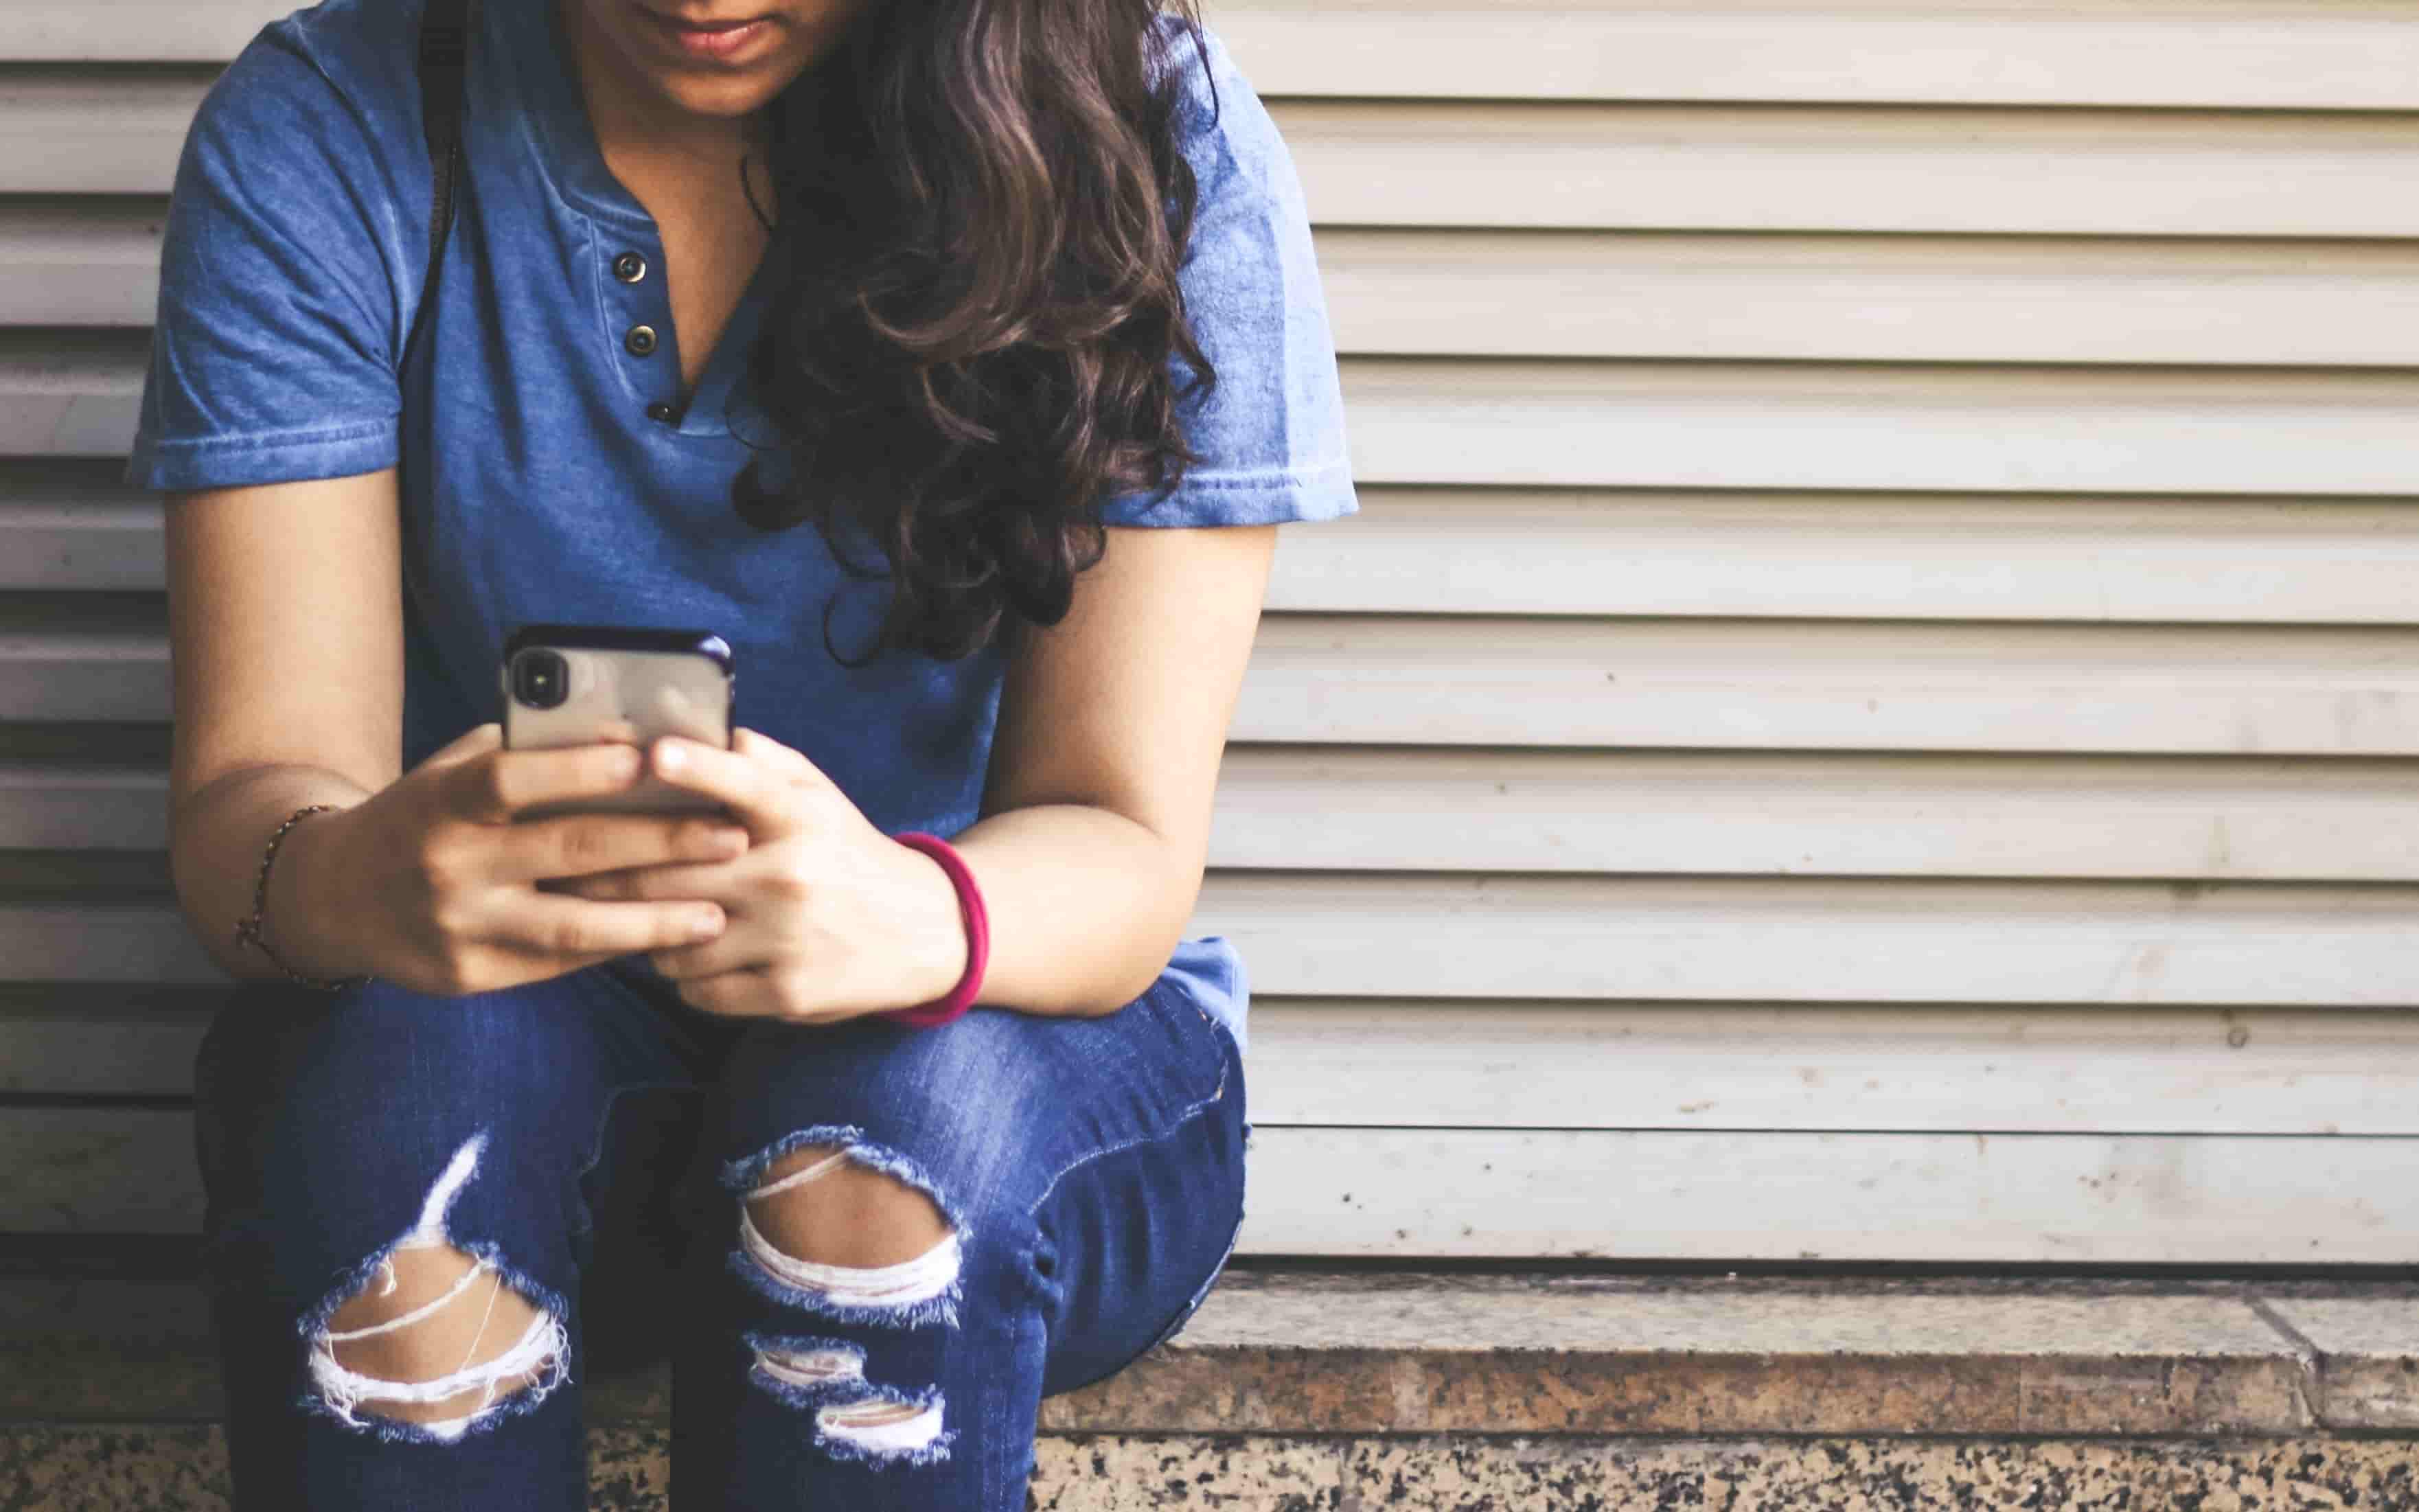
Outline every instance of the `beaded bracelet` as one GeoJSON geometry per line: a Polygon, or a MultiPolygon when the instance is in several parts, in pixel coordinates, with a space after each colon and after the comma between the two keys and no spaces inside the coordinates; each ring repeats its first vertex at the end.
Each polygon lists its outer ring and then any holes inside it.
{"type": "Polygon", "coordinates": [[[265,848],[256,881],[251,914],[235,925],[235,938],[239,949],[248,944],[256,949],[291,981],[318,991],[336,992],[365,984],[372,979],[366,976],[325,980],[299,972],[285,963],[269,945],[265,931],[265,906],[270,866],[288,831],[300,820],[317,812],[334,810],[342,806],[321,803],[305,806],[288,816],[273,832],[265,848]]]}
{"type": "Polygon", "coordinates": [[[890,837],[899,842],[931,856],[948,875],[957,894],[967,944],[967,966],[952,992],[923,1005],[880,1012],[876,1015],[915,1028],[935,1027],[962,1017],[977,999],[987,969],[989,942],[987,909],[972,872],[957,850],[948,842],[930,833],[911,831],[890,837]]]}

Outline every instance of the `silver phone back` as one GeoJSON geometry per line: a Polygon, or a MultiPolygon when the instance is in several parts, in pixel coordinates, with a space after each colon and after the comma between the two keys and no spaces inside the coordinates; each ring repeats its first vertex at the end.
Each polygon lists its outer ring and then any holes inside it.
{"type": "MultiPolygon", "coordinates": [[[[505,746],[510,748],[550,748],[610,741],[645,747],[662,734],[681,735],[723,748],[729,746],[731,680],[711,658],[695,653],[611,650],[549,645],[568,665],[567,696],[560,706],[531,708],[514,697],[509,665],[501,671],[505,705],[505,746]]],[[[716,812],[721,806],[714,799],[661,781],[649,772],[629,791],[599,798],[537,806],[519,810],[523,818],[585,811],[716,812]]]]}

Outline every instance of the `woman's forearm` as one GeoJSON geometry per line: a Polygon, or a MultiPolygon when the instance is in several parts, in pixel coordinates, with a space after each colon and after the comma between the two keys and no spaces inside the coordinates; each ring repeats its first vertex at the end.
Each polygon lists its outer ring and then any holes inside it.
{"type": "MultiPolygon", "coordinates": [[[[358,784],[333,772],[295,764],[239,768],[216,777],[176,804],[172,820],[171,872],[183,918],[215,962],[239,979],[280,979],[285,975],[257,949],[236,943],[235,925],[251,912],[263,852],[278,825],[300,807],[322,802],[348,808],[368,796],[358,784]]],[[[320,860],[333,813],[308,817],[287,832],[271,869],[265,915],[268,941],[288,965],[310,976],[347,976],[359,969],[336,929],[338,912],[321,906],[331,895],[320,860]]]]}
{"type": "Polygon", "coordinates": [[[952,839],[981,888],[990,924],[990,959],[980,1002],[1041,1014],[1094,1015],[1111,1012],[1142,995],[1163,969],[1193,913],[1199,888],[1200,868],[1148,827],[1103,808],[1053,803],[1011,810],[985,818],[952,839]]]}

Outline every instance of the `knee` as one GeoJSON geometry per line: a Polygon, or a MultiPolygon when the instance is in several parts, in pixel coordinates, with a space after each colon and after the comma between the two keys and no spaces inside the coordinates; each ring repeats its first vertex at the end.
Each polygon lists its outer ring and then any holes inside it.
{"type": "Polygon", "coordinates": [[[418,1427],[438,1438],[456,1437],[473,1419],[527,1392],[543,1392],[560,1363],[562,1327],[533,1303],[510,1288],[493,1262],[441,1242],[400,1248],[381,1260],[376,1278],[342,1304],[313,1340],[312,1375],[322,1403],[357,1421],[360,1413],[418,1427]]]}
{"type": "MultiPolygon", "coordinates": [[[[955,1327],[964,1250],[963,1225],[944,1194],[916,1162],[900,1152],[871,1142],[854,1128],[828,1126],[804,1131],[725,1172],[738,1195],[740,1242],[732,1261],[748,1282],[775,1302],[844,1323],[910,1328],[932,1322],[955,1327]]],[[[823,1335],[749,1335],[757,1385],[811,1414],[817,1444],[833,1457],[876,1462],[932,1463],[948,1455],[948,1406],[936,1387],[909,1392],[868,1380],[864,1346],[823,1335]]]]}
{"type": "Polygon", "coordinates": [[[483,1421],[538,1402],[567,1377],[568,1335],[562,1319],[517,1288],[492,1250],[474,1253],[451,1238],[446,1216],[455,1197],[475,1175],[484,1139],[464,1144],[426,1195],[415,1227],[369,1265],[365,1278],[330,1299],[307,1326],[312,1399],[326,1412],[351,1427],[399,1439],[457,1440],[483,1421]]]}
{"type": "Polygon", "coordinates": [[[1024,1083],[998,1075],[1006,1055],[987,1034],[996,1027],[971,1015],[941,1034],[908,1036],[874,1031],[833,1038],[766,1037],[759,1054],[733,1057],[743,1070],[729,1086],[736,1154],[722,1168],[722,1182],[738,1204],[739,1246],[732,1260],[746,1281],[771,1300],[850,1323],[954,1324],[964,1260],[1015,1245],[1014,1223],[994,1222],[994,1210],[1007,1199],[1002,1132],[1025,1125],[1015,1090],[1024,1083]]]}
{"type": "Polygon", "coordinates": [[[775,1159],[744,1200],[752,1229],[776,1251],[793,1258],[836,1268],[864,1269],[892,1267],[928,1253],[951,1236],[951,1224],[933,1196],[897,1175],[855,1159],[847,1147],[809,1143],[775,1159]]]}
{"type": "Polygon", "coordinates": [[[807,1130],[733,1169],[732,1183],[740,1193],[739,1249],[734,1260],[757,1288],[776,1300],[847,1321],[913,1323],[953,1320],[963,1253],[963,1225],[932,1179],[910,1157],[863,1139],[855,1129],[828,1128],[807,1130]]]}
{"type": "Polygon", "coordinates": [[[512,1269],[495,1237],[497,1213],[513,1210],[510,1174],[548,1168],[551,1103],[530,1096],[534,1078],[578,1048],[541,994],[503,994],[475,1013],[377,982],[321,1001],[246,995],[221,1011],[196,1062],[197,1152],[213,1206],[212,1272],[234,1288],[268,1298],[303,1298],[304,1401],[350,1428],[393,1441],[452,1442],[497,1418],[534,1406],[567,1378],[570,1342],[562,1300],[512,1269]]]}

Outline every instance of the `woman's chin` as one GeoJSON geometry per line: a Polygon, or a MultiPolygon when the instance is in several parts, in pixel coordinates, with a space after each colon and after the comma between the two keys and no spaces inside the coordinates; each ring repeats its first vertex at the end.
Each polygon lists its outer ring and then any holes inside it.
{"type": "Polygon", "coordinates": [[[670,104],[691,116],[725,118],[744,117],[768,104],[795,74],[769,79],[751,74],[744,76],[701,74],[670,70],[652,73],[655,87],[670,104]]]}
{"type": "Polygon", "coordinates": [[[814,4],[790,0],[739,24],[681,28],[676,16],[642,0],[574,0],[587,7],[598,31],[622,56],[624,69],[647,83],[666,101],[686,113],[710,117],[742,117],[766,105],[830,48],[855,6],[852,4],[814,4]]]}

